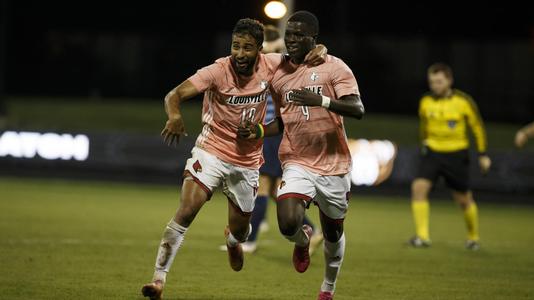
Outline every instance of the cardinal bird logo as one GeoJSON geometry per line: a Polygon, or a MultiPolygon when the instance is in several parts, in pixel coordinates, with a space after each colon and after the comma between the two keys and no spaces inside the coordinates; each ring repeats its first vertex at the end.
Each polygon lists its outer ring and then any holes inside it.
{"type": "Polygon", "coordinates": [[[202,167],[199,161],[197,160],[193,165],[193,167],[192,165],[194,171],[197,173],[203,172],[202,171],[202,167]]]}

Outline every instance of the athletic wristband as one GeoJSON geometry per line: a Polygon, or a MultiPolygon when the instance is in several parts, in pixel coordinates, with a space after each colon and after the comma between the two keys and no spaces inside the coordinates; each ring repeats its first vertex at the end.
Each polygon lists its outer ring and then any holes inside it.
{"type": "Polygon", "coordinates": [[[256,139],[260,139],[264,137],[264,126],[260,123],[259,122],[256,126],[256,139]]]}
{"type": "Polygon", "coordinates": [[[330,105],[331,101],[332,100],[328,97],[323,95],[321,96],[322,98],[322,102],[321,106],[328,109],[330,105]]]}

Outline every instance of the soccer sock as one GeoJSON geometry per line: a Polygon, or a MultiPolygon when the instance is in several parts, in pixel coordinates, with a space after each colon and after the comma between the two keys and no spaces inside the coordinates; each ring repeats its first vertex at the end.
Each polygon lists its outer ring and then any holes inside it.
{"type": "Polygon", "coordinates": [[[426,199],[425,201],[412,201],[412,210],[414,222],[416,230],[416,235],[420,238],[424,240],[429,240],[429,203],[426,199]]]}
{"type": "Polygon", "coordinates": [[[464,211],[464,215],[466,223],[468,234],[468,238],[469,240],[478,241],[479,239],[479,228],[478,219],[478,210],[477,206],[475,202],[472,202],[464,211]]]}
{"type": "Polygon", "coordinates": [[[228,228],[228,235],[226,239],[228,247],[234,247],[238,245],[240,243],[247,241],[248,237],[249,236],[252,229],[251,224],[248,224],[248,231],[245,238],[241,241],[236,238],[228,228]]]}
{"type": "Polygon", "coordinates": [[[255,201],[255,205],[252,214],[250,223],[252,228],[248,240],[250,242],[255,242],[257,238],[258,231],[261,223],[265,218],[268,202],[268,197],[264,196],[258,196],[255,201]]]}
{"type": "Polygon", "coordinates": [[[304,215],[303,222],[304,225],[309,225],[312,229],[315,234],[315,227],[311,221],[307,216],[308,215],[304,215]]]}
{"type": "Polygon", "coordinates": [[[239,242],[230,231],[227,237],[227,245],[230,247],[236,247],[239,243],[239,242]]]}
{"type": "Polygon", "coordinates": [[[155,270],[153,280],[160,280],[163,282],[165,282],[167,274],[172,264],[176,254],[182,243],[186,232],[187,228],[182,226],[178,224],[172,219],[167,225],[164,231],[159,248],[158,252],[155,266],[155,270]]]}
{"type": "Polygon", "coordinates": [[[303,230],[302,226],[300,226],[295,234],[291,236],[285,236],[287,239],[293,242],[298,246],[300,246],[302,247],[307,245],[309,241],[309,238],[303,230]]]}
{"type": "Polygon", "coordinates": [[[344,255],[345,249],[345,237],[344,232],[341,237],[338,241],[333,243],[328,241],[325,238],[324,245],[325,271],[324,279],[321,287],[321,291],[325,291],[334,292],[336,280],[340,270],[342,263],[344,255]]]}

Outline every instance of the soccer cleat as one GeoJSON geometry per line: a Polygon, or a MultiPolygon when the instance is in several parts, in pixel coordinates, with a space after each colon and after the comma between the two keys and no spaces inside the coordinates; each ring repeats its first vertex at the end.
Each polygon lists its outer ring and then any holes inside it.
{"type": "Polygon", "coordinates": [[[160,279],[155,281],[147,284],[142,287],[142,295],[145,297],[149,297],[150,300],[162,300],[163,283],[160,279]]]}
{"type": "Polygon", "coordinates": [[[310,245],[310,237],[312,236],[313,232],[312,228],[308,225],[303,225],[302,228],[304,232],[308,238],[308,243],[304,246],[299,246],[295,244],[294,248],[293,257],[293,264],[297,272],[302,273],[306,271],[310,263],[309,247],[310,245]]]}
{"type": "MultiPolygon", "coordinates": [[[[243,250],[240,242],[234,247],[229,246],[228,243],[226,244],[229,260],[229,262],[232,269],[237,272],[241,270],[243,266],[244,259],[243,254],[243,250]]],[[[225,229],[225,236],[227,239],[230,232],[228,226],[225,229]]]]}
{"type": "Polygon", "coordinates": [[[472,240],[467,240],[465,244],[466,249],[474,251],[476,251],[480,249],[480,243],[478,241],[472,240]]]}
{"type": "Polygon", "coordinates": [[[324,238],[321,230],[316,230],[318,231],[314,231],[314,232],[310,239],[309,254],[311,256],[312,256],[316,249],[321,245],[324,240],[324,238]]]}
{"type": "Polygon", "coordinates": [[[408,242],[409,244],[415,248],[426,248],[430,247],[432,243],[430,239],[424,240],[417,236],[413,236],[408,242]]]}
{"type": "Polygon", "coordinates": [[[333,300],[333,293],[331,292],[325,291],[321,291],[318,296],[317,300],[333,300]]]}

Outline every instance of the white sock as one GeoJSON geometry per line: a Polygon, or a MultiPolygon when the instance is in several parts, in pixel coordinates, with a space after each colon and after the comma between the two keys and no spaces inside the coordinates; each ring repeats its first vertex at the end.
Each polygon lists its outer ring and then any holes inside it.
{"type": "Polygon", "coordinates": [[[231,232],[230,231],[227,237],[227,245],[230,247],[236,247],[239,243],[239,241],[235,238],[231,232]]]}
{"type": "Polygon", "coordinates": [[[172,264],[177,252],[181,245],[183,241],[187,228],[182,226],[178,224],[172,219],[167,225],[164,231],[159,248],[158,252],[155,266],[155,270],[153,280],[160,280],[164,283],[166,279],[166,276],[172,264]]]}
{"type": "Polygon", "coordinates": [[[236,246],[240,243],[246,242],[251,232],[252,228],[250,224],[249,223],[248,231],[246,236],[244,240],[242,241],[237,240],[230,230],[227,239],[227,245],[231,247],[235,247],[236,246]]]}
{"type": "Polygon", "coordinates": [[[342,264],[345,248],[345,237],[344,232],[339,241],[334,243],[330,242],[325,239],[324,242],[325,271],[324,279],[321,287],[321,291],[328,291],[333,293],[335,289],[336,280],[340,270],[342,264]]]}
{"type": "Polygon", "coordinates": [[[301,226],[293,236],[285,236],[287,239],[293,242],[298,246],[300,246],[302,247],[307,245],[309,241],[309,238],[306,234],[301,226]]]}

